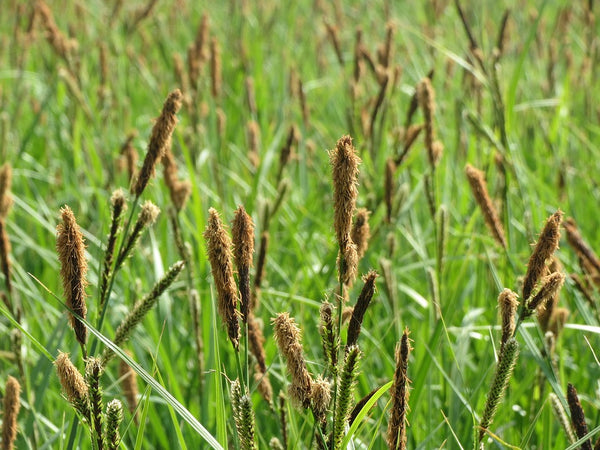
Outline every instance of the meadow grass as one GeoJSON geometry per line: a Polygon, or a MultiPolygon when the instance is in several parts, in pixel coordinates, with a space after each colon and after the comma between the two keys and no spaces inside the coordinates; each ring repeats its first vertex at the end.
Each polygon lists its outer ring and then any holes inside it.
{"type": "MultiPolygon", "coordinates": [[[[598,441],[600,401],[597,396],[600,288],[598,214],[600,163],[597,97],[598,28],[589,2],[415,2],[232,1],[226,2],[25,2],[6,0],[0,20],[0,164],[8,163],[0,171],[0,312],[0,389],[6,404],[20,391],[21,408],[12,403],[4,418],[17,416],[16,448],[256,448],[278,448],[274,438],[289,448],[385,448],[393,440],[399,448],[575,448],[598,441]],[[220,216],[227,236],[241,204],[250,217],[254,239],[254,258],[239,271],[239,246],[218,252],[216,263],[228,257],[234,292],[243,272],[244,309],[240,315],[235,299],[225,306],[212,258],[215,252],[203,235],[214,215],[220,216]],[[85,241],[87,311],[72,307],[57,250],[57,226],[64,206],[70,207],[85,241]],[[103,410],[105,424],[84,425],[85,418],[59,380],[54,363],[65,351],[80,374],[86,374],[83,353],[102,359],[93,422],[103,410]],[[559,210],[565,213],[559,249],[544,253],[532,282],[530,258],[545,222],[559,210]],[[347,135],[359,159],[356,193],[351,175],[342,186],[328,155],[347,135]],[[277,347],[272,319],[286,312],[302,333],[290,368],[290,352],[277,347]],[[407,392],[401,437],[388,427],[399,392],[407,392]],[[343,312],[362,296],[364,274],[376,285],[366,310],[343,312]],[[519,294],[520,306],[499,312],[497,298],[506,288],[519,294]],[[124,360],[137,376],[137,406],[122,383],[127,372],[124,360]],[[572,426],[568,385],[586,416],[572,426]],[[351,226],[358,216],[369,224],[368,247],[351,226]],[[407,329],[404,346],[408,364],[401,370],[394,351],[407,329]],[[528,301],[536,299],[553,312],[538,321],[528,301]],[[116,195],[127,203],[112,224],[116,195]],[[107,259],[108,234],[115,232],[114,256],[107,259]],[[136,219],[150,208],[153,218],[136,228],[136,219]],[[80,328],[78,341],[69,323],[86,328],[87,344],[80,328]],[[349,322],[356,347],[345,347],[349,322]],[[264,362],[254,355],[263,342],[264,362]],[[294,370],[301,372],[303,387],[298,387],[294,370]],[[330,317],[322,311],[327,299],[330,317]]],[[[11,448],[15,427],[3,427],[3,448],[11,448]]]]}

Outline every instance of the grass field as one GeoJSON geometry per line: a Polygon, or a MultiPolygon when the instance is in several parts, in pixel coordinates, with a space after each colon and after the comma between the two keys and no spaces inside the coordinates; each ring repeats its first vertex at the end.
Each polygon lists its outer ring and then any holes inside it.
{"type": "MultiPolygon", "coordinates": [[[[599,333],[600,272],[598,218],[600,167],[599,42],[593,2],[428,1],[424,2],[263,1],[35,2],[4,0],[0,17],[0,164],[0,269],[0,391],[5,399],[3,423],[11,419],[7,380],[12,375],[21,385],[15,448],[279,448],[508,448],[539,449],[592,448],[600,436],[599,333]],[[240,204],[253,221],[254,253],[250,253],[249,290],[244,289],[244,263],[228,261],[227,241],[240,204]],[[79,373],[94,372],[90,357],[105,358],[97,372],[86,377],[87,395],[79,405],[57,374],[66,360],[58,352],[66,352],[79,373]],[[362,320],[358,349],[343,351],[352,315],[370,269],[376,290],[362,320]],[[357,227],[366,207],[371,237],[352,281],[356,236],[340,225],[357,227]],[[118,188],[126,194],[112,260],[105,257],[118,188]],[[356,198],[352,172],[335,172],[348,134],[355,150],[344,157],[358,165],[356,198]],[[122,402],[121,442],[107,434],[115,423],[105,409],[114,398],[122,402]],[[412,346],[403,379],[394,352],[406,329],[412,346]],[[559,249],[545,241],[542,228],[563,214],[559,249]],[[87,263],[87,316],[73,297],[76,282],[85,287],[81,265],[87,263]],[[519,294],[519,309],[508,313],[497,301],[504,288],[519,294]],[[264,365],[261,369],[247,335],[264,333],[264,365]],[[395,443],[388,443],[388,422],[402,409],[404,416],[395,443]],[[85,257],[75,263],[69,246],[77,244],[77,225],[85,237],[85,257]],[[139,184],[152,151],[156,151],[156,175],[139,184]],[[501,394],[493,421],[483,412],[492,393],[501,394]],[[531,301],[545,292],[546,311],[537,319],[531,301]],[[330,336],[323,332],[323,302],[331,302],[330,336]],[[86,345],[69,326],[85,316],[86,345]],[[359,401],[371,398],[371,407],[358,407],[351,427],[346,417],[359,401]],[[67,239],[66,204],[78,223],[67,239]],[[516,341],[501,344],[503,317],[516,341]],[[479,170],[468,172],[484,179],[488,190],[467,177],[467,164],[479,170]],[[586,419],[579,418],[572,392],[575,386],[586,419]],[[239,310],[252,297],[249,326],[239,310]],[[298,343],[294,331],[283,311],[303,330],[298,343]],[[149,200],[161,210],[155,222],[143,215],[155,212],[149,200]],[[144,298],[147,313],[133,307],[144,298]],[[519,346],[516,362],[506,355],[519,346]],[[309,394],[297,387],[302,376],[309,394]],[[124,386],[135,377],[138,387],[124,386]]],[[[4,424],[2,448],[12,448],[12,440],[4,424]]]]}

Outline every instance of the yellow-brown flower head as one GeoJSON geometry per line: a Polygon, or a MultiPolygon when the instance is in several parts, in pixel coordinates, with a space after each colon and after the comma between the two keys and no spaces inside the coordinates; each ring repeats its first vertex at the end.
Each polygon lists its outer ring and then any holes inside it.
{"type": "Polygon", "coordinates": [[[177,122],[176,114],[179,110],[182,104],[183,96],[180,90],[176,89],[169,94],[163,106],[161,114],[156,121],[151,134],[145,159],[141,170],[131,190],[138,198],[145,188],[150,179],[155,174],[155,167],[159,160],[165,153],[166,149],[170,143],[171,137],[177,122]]]}
{"type": "Polygon", "coordinates": [[[274,336],[280,351],[286,360],[288,371],[292,378],[289,390],[290,397],[296,404],[306,408],[310,407],[311,401],[313,381],[307,369],[301,342],[301,331],[287,312],[278,314],[272,321],[274,326],[274,336]]]}
{"type": "Polygon", "coordinates": [[[482,212],[486,223],[494,238],[502,247],[506,248],[507,244],[502,224],[492,201],[488,193],[487,184],[483,172],[477,169],[468,163],[465,168],[465,172],[473,193],[474,197],[482,212]]]}
{"type": "Polygon", "coordinates": [[[357,184],[358,166],[361,162],[353,146],[351,137],[346,135],[339,139],[335,148],[329,152],[330,161],[332,168],[332,173],[334,193],[334,228],[340,250],[338,265],[340,278],[344,284],[350,285],[356,277],[358,260],[357,249],[351,238],[352,220],[355,210],[356,200],[358,193],[357,184]]]}
{"type": "Polygon", "coordinates": [[[87,417],[86,409],[89,408],[88,403],[88,388],[83,376],[73,364],[69,358],[68,353],[59,352],[59,355],[54,363],[56,368],[60,383],[69,401],[74,405],[87,417]]]}
{"type": "Polygon", "coordinates": [[[240,298],[241,296],[241,311],[242,319],[247,323],[250,310],[251,296],[250,287],[249,270],[252,264],[254,249],[254,225],[251,217],[248,215],[243,206],[240,205],[236,211],[232,226],[232,238],[234,249],[234,260],[238,271],[240,298]]]}
{"type": "Polygon", "coordinates": [[[501,348],[500,353],[502,348],[510,338],[514,335],[515,329],[515,316],[519,303],[517,299],[518,295],[509,289],[505,289],[499,294],[498,303],[500,311],[502,326],[501,348]]]}
{"type": "Polygon", "coordinates": [[[13,200],[11,192],[12,174],[12,169],[9,163],[4,163],[0,168],[0,218],[5,218],[13,204],[13,200]]]}
{"type": "Polygon", "coordinates": [[[237,291],[233,275],[232,252],[232,242],[220,218],[218,213],[214,208],[210,208],[208,224],[204,234],[207,245],[208,257],[211,265],[213,277],[217,291],[218,299],[218,310],[224,323],[227,327],[228,335],[235,349],[239,349],[239,343],[240,329],[236,309],[238,300],[237,291]]]}
{"type": "Polygon", "coordinates": [[[326,421],[327,413],[331,399],[331,385],[330,381],[320,375],[318,375],[313,385],[311,402],[312,402],[311,408],[315,416],[315,420],[322,423],[326,421]]]}
{"type": "MultiPolygon", "coordinates": [[[[61,266],[61,275],[67,307],[81,317],[85,319],[87,313],[85,289],[87,285],[86,277],[87,269],[87,262],[85,258],[85,247],[82,233],[76,222],[74,215],[70,207],[66,206],[61,209],[62,221],[57,227],[57,242],[56,246],[61,266]]],[[[69,312],[69,319],[79,343],[85,346],[87,335],[87,330],[84,324],[77,319],[69,312]]]]}
{"type": "Polygon", "coordinates": [[[3,410],[4,411],[2,429],[2,450],[12,450],[14,447],[14,443],[17,433],[17,418],[20,407],[20,385],[16,378],[9,376],[6,383],[3,410]]]}
{"type": "Polygon", "coordinates": [[[421,80],[417,86],[417,96],[419,105],[422,109],[425,123],[425,146],[428,152],[428,157],[431,167],[435,167],[439,155],[436,156],[435,141],[435,132],[433,124],[433,119],[435,112],[435,95],[430,78],[426,77],[421,80]]]}
{"type": "Polygon", "coordinates": [[[538,241],[530,258],[523,286],[523,300],[527,302],[535,286],[546,270],[546,262],[553,254],[558,247],[560,236],[560,229],[563,213],[559,210],[548,218],[546,223],[539,237],[538,241]]]}

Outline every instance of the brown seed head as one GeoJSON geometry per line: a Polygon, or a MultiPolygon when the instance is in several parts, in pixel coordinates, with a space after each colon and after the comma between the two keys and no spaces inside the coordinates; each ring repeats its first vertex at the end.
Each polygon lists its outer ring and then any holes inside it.
{"type": "Polygon", "coordinates": [[[595,272],[600,276],[600,260],[593,250],[583,239],[579,231],[576,223],[574,219],[569,217],[565,220],[564,225],[567,235],[567,241],[581,259],[587,262],[587,267],[592,267],[595,272]]]}
{"type": "Polygon", "coordinates": [[[218,213],[214,208],[210,208],[208,225],[204,233],[204,237],[207,243],[207,250],[218,297],[218,310],[221,317],[228,330],[228,335],[235,349],[239,349],[239,343],[240,329],[236,310],[238,299],[237,291],[233,275],[232,252],[232,242],[220,218],[218,213]]]}
{"type": "Polygon", "coordinates": [[[161,114],[156,121],[153,128],[143,166],[135,182],[132,186],[132,193],[139,197],[145,188],[150,179],[155,174],[155,167],[161,157],[162,158],[170,142],[177,120],[176,114],[179,110],[182,104],[183,96],[180,90],[176,89],[169,94],[163,106],[161,114]]]}
{"type": "Polygon", "coordinates": [[[6,228],[5,219],[0,216],[0,268],[5,278],[6,287],[8,292],[12,292],[11,268],[11,264],[10,257],[11,247],[10,242],[6,228]]]}
{"type": "Polygon", "coordinates": [[[13,200],[11,192],[12,176],[12,168],[9,163],[4,163],[0,168],[0,218],[6,218],[12,206],[13,200]]]}
{"type": "Polygon", "coordinates": [[[543,278],[541,282],[541,287],[537,293],[526,303],[526,308],[531,311],[533,311],[539,308],[544,308],[547,301],[557,294],[563,284],[565,279],[565,275],[559,272],[555,272],[543,278]]]}
{"type": "Polygon", "coordinates": [[[489,196],[486,182],[484,177],[484,173],[469,164],[465,168],[465,172],[476,201],[480,208],[484,216],[485,221],[495,240],[506,249],[507,245],[503,227],[492,201],[489,196]]]}
{"type": "Polygon", "coordinates": [[[248,158],[253,167],[258,167],[260,162],[259,149],[260,131],[258,123],[254,120],[250,120],[247,124],[248,152],[248,158]]]}
{"type": "Polygon", "coordinates": [[[407,376],[408,359],[411,349],[409,335],[410,331],[406,328],[400,342],[396,348],[396,369],[394,374],[393,385],[391,389],[392,401],[391,417],[388,426],[386,440],[389,448],[406,450],[406,429],[409,391],[408,386],[409,380],[407,376]]]}
{"type": "Polygon", "coordinates": [[[358,273],[358,262],[359,260],[356,246],[351,239],[349,235],[347,239],[343,244],[338,255],[338,268],[342,282],[348,286],[352,285],[358,273]]]}
{"type": "Polygon", "coordinates": [[[4,411],[2,427],[2,450],[12,450],[14,447],[14,443],[17,433],[17,418],[20,407],[20,385],[16,378],[9,376],[6,383],[4,401],[4,411]]]}
{"type": "Polygon", "coordinates": [[[417,86],[417,96],[419,105],[423,112],[425,123],[425,146],[428,152],[428,158],[431,166],[435,167],[436,158],[434,151],[435,132],[433,124],[433,119],[435,112],[435,94],[430,79],[426,77],[421,80],[417,86]]]}
{"type": "MultiPolygon", "coordinates": [[[[87,262],[85,258],[85,247],[82,233],[76,222],[74,215],[70,207],[66,206],[61,209],[62,221],[57,227],[57,242],[56,246],[61,266],[61,275],[67,307],[81,317],[85,319],[87,313],[85,289],[87,285],[86,277],[87,269],[87,262]]],[[[69,312],[69,319],[79,343],[85,346],[87,335],[87,330],[84,324],[77,319],[69,312]]]]}
{"type": "Polygon", "coordinates": [[[311,408],[315,416],[315,420],[322,423],[326,421],[326,417],[331,399],[331,383],[320,375],[318,375],[313,385],[311,403],[311,408]]]}
{"type": "Polygon", "coordinates": [[[330,161],[332,168],[332,173],[334,192],[334,226],[336,237],[341,248],[350,235],[352,224],[352,219],[355,209],[356,200],[358,193],[358,166],[361,161],[356,152],[352,143],[352,138],[346,135],[340,138],[337,143],[336,148],[329,152],[330,161]]]}
{"type": "Polygon", "coordinates": [[[354,308],[353,309],[348,328],[348,331],[346,349],[356,344],[360,333],[362,324],[366,310],[370,303],[375,291],[375,281],[378,276],[377,272],[371,270],[363,277],[364,285],[354,308]]]}
{"type": "Polygon", "coordinates": [[[313,381],[307,369],[303,353],[301,341],[301,331],[286,311],[277,315],[272,321],[274,328],[274,336],[280,351],[286,360],[288,372],[291,374],[292,379],[289,389],[290,396],[295,403],[305,408],[310,407],[311,401],[313,381]]]}
{"type": "Polygon", "coordinates": [[[121,380],[121,386],[128,405],[129,410],[132,415],[135,414],[134,419],[136,423],[139,421],[137,412],[138,402],[137,398],[139,393],[137,382],[137,374],[124,360],[120,360],[119,371],[119,376],[121,380]]]}
{"type": "Polygon", "coordinates": [[[251,218],[247,213],[241,204],[236,211],[232,226],[232,237],[234,249],[234,258],[235,264],[238,270],[240,296],[241,298],[241,309],[242,319],[247,322],[250,309],[250,287],[249,270],[252,264],[254,249],[254,225],[251,218]]]}
{"type": "Polygon", "coordinates": [[[69,358],[68,353],[59,352],[59,355],[54,363],[58,374],[59,380],[68,400],[74,404],[83,403],[87,402],[88,396],[88,387],[86,384],[83,376],[73,364],[69,358]]]}
{"type": "Polygon", "coordinates": [[[515,329],[515,316],[519,303],[517,299],[518,295],[509,289],[505,289],[499,294],[498,303],[500,310],[502,326],[501,346],[500,353],[502,352],[502,349],[508,340],[514,335],[515,329]]]}
{"type": "Polygon", "coordinates": [[[265,339],[260,324],[251,313],[248,320],[248,339],[250,350],[256,359],[259,371],[263,374],[267,372],[266,359],[266,355],[264,347],[265,339]]]}
{"type": "Polygon", "coordinates": [[[221,91],[222,77],[221,70],[222,72],[221,61],[221,52],[219,44],[216,38],[213,37],[210,42],[210,64],[211,86],[211,93],[214,98],[219,98],[221,91]]]}
{"type": "Polygon", "coordinates": [[[370,212],[365,208],[358,208],[351,232],[351,240],[356,244],[359,260],[363,257],[368,247],[368,243],[370,238],[370,228],[368,220],[369,220],[370,212]]]}
{"type": "Polygon", "coordinates": [[[524,282],[523,289],[523,297],[524,301],[528,301],[536,284],[544,273],[546,265],[546,261],[553,255],[559,244],[560,234],[560,227],[563,215],[562,211],[558,210],[548,218],[546,223],[540,235],[537,243],[529,260],[527,271],[524,282]]]}
{"type": "MultiPolygon", "coordinates": [[[[583,438],[588,433],[588,429],[583,409],[582,407],[575,388],[571,383],[568,383],[567,394],[567,399],[571,415],[571,420],[577,434],[578,438],[583,438]]],[[[581,446],[581,450],[592,450],[591,440],[587,439],[581,446]]]]}

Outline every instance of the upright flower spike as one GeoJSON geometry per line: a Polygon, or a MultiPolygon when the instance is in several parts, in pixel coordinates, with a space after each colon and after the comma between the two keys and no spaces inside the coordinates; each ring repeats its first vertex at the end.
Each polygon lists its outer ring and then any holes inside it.
{"type": "Polygon", "coordinates": [[[359,208],[356,213],[355,221],[354,222],[351,233],[351,238],[356,246],[359,259],[362,258],[367,250],[370,237],[370,228],[368,220],[369,220],[370,212],[365,208],[359,208]]]}
{"type": "Polygon", "coordinates": [[[364,285],[354,308],[353,309],[348,328],[348,334],[346,346],[347,349],[356,344],[359,336],[364,316],[365,313],[370,303],[375,291],[375,281],[378,275],[375,271],[371,270],[363,277],[364,285]]]}
{"type": "MultiPolygon", "coordinates": [[[[571,420],[579,439],[584,437],[588,433],[588,429],[583,409],[577,394],[577,391],[573,385],[569,382],[567,390],[567,399],[571,415],[571,420]]],[[[581,445],[581,450],[592,450],[592,444],[590,438],[581,445]]]]}
{"type": "Polygon", "coordinates": [[[67,353],[60,352],[54,363],[56,368],[60,383],[68,399],[75,408],[86,420],[90,420],[89,390],[83,376],[73,364],[69,358],[67,353]]]}
{"type": "Polygon", "coordinates": [[[330,161],[332,168],[332,173],[334,193],[334,228],[340,251],[339,269],[340,279],[346,284],[351,284],[356,276],[358,259],[357,249],[351,238],[352,220],[355,211],[358,192],[358,167],[361,161],[354,148],[351,137],[346,135],[339,139],[335,148],[329,152],[330,161]]]}
{"type": "Polygon", "coordinates": [[[240,205],[236,211],[232,226],[232,238],[234,249],[234,259],[238,272],[240,297],[241,303],[241,312],[242,320],[247,323],[250,311],[251,296],[249,271],[252,264],[254,249],[254,225],[250,216],[248,215],[243,206],[240,205]]]}
{"type": "Polygon", "coordinates": [[[2,450],[11,450],[14,448],[14,444],[17,434],[17,418],[20,407],[20,385],[16,378],[9,376],[6,383],[3,410],[2,437],[2,450]]]}
{"type": "Polygon", "coordinates": [[[504,289],[500,294],[498,298],[498,304],[500,311],[502,325],[502,331],[500,353],[502,352],[502,349],[508,340],[513,337],[516,325],[515,320],[516,313],[519,303],[517,299],[518,295],[509,289],[504,289]]]}
{"type": "Polygon", "coordinates": [[[305,408],[310,407],[312,394],[313,382],[312,378],[306,367],[306,362],[303,353],[301,341],[301,332],[294,320],[287,312],[278,314],[272,321],[274,326],[274,336],[280,351],[286,361],[288,371],[292,378],[289,390],[290,396],[295,403],[305,408]]]}
{"type": "Polygon", "coordinates": [[[400,342],[396,349],[396,369],[394,374],[393,385],[391,390],[392,400],[392,407],[390,420],[388,426],[386,440],[389,448],[394,450],[398,449],[402,450],[406,449],[406,426],[407,420],[409,391],[408,386],[409,380],[407,374],[408,362],[408,358],[412,348],[410,344],[409,332],[406,328],[400,342]]]}
{"type": "Polygon", "coordinates": [[[161,114],[156,121],[153,127],[146,154],[142,168],[136,180],[132,186],[131,191],[136,197],[140,196],[151,178],[154,174],[156,165],[164,155],[177,122],[176,115],[182,105],[183,96],[180,90],[176,89],[169,94],[163,106],[161,114]]]}
{"type": "MultiPolygon", "coordinates": [[[[70,208],[66,206],[61,209],[62,223],[57,226],[57,242],[56,246],[61,266],[61,276],[67,307],[85,320],[87,311],[86,304],[86,294],[85,289],[87,285],[86,277],[87,269],[87,262],[85,258],[85,249],[83,235],[70,208]]],[[[85,325],[81,322],[69,311],[68,315],[71,325],[75,332],[77,341],[83,346],[86,344],[87,332],[85,325]]]]}
{"type": "Polygon", "coordinates": [[[207,245],[207,251],[217,292],[218,300],[217,304],[219,313],[227,329],[228,335],[236,351],[239,349],[240,329],[237,312],[238,295],[233,275],[232,252],[232,243],[230,238],[226,231],[217,211],[210,207],[208,224],[204,234],[207,245]]]}

